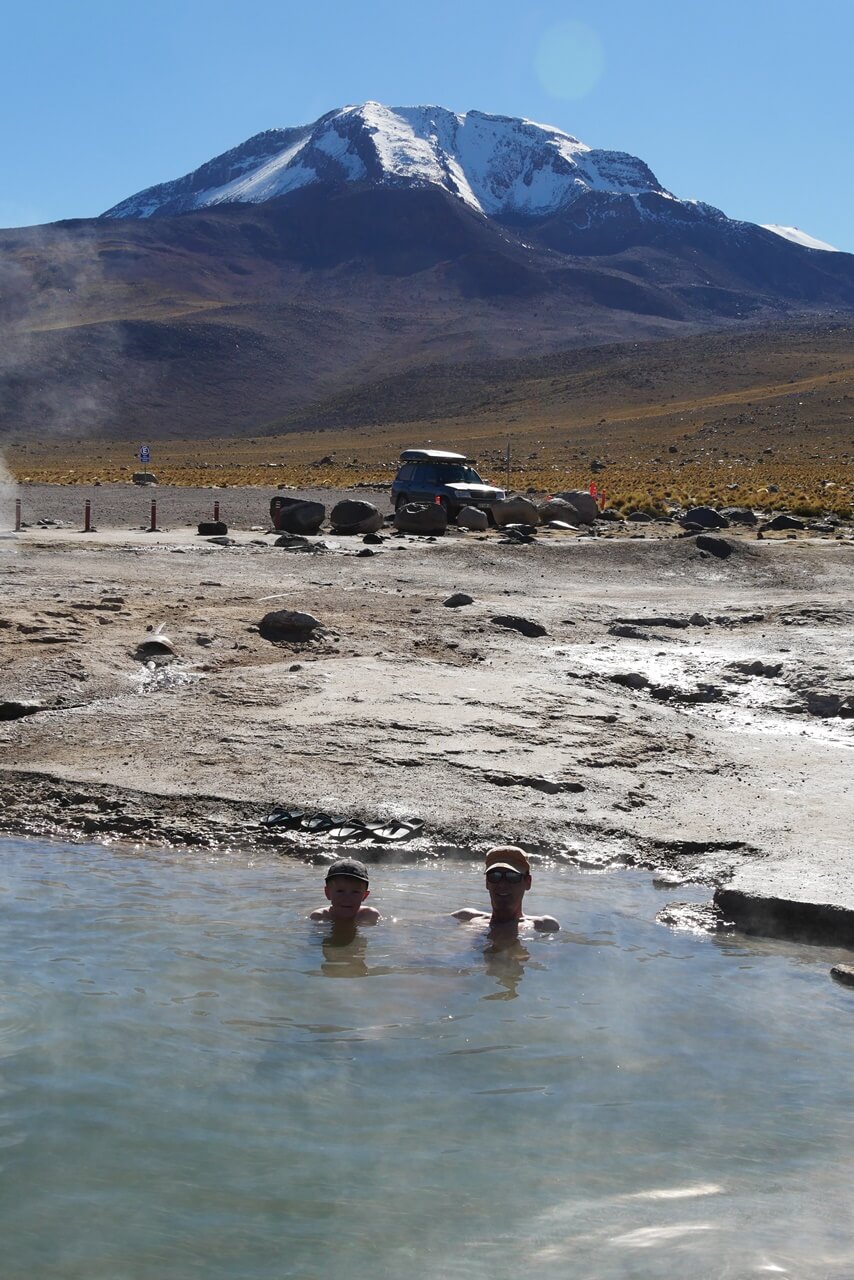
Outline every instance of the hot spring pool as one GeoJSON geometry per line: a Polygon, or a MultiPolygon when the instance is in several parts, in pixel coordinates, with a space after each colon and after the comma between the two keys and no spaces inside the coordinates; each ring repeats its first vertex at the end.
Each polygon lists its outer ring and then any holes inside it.
{"type": "Polygon", "coordinates": [[[444,914],[484,899],[476,866],[376,868],[371,901],[393,918],[342,947],[304,916],[322,901],[322,871],[280,860],[159,853],[5,840],[0,847],[0,1232],[3,1280],[241,1280],[486,1277],[496,1280],[533,1274],[587,1280],[772,1276],[849,1280],[854,1273],[851,1191],[854,1167],[854,994],[827,977],[837,952],[741,939],[674,934],[653,922],[656,910],[685,890],[655,891],[644,874],[540,870],[528,902],[561,918],[562,933],[534,937],[518,952],[487,956],[481,934],[444,914]]]}

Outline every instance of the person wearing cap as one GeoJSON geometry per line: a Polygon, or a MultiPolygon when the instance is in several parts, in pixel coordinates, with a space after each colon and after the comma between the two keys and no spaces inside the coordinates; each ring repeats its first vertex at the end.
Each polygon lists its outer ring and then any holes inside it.
{"type": "Polygon", "coordinates": [[[542,931],[557,931],[561,926],[553,916],[525,916],[523,909],[523,897],[531,887],[532,879],[529,861],[522,850],[513,846],[501,846],[488,850],[485,859],[486,886],[491,901],[492,913],[473,908],[465,908],[453,913],[455,919],[465,922],[488,922],[491,931],[517,930],[520,926],[542,931]]]}
{"type": "Polygon", "coordinates": [[[372,907],[363,905],[370,892],[368,871],[364,863],[355,859],[339,859],[328,867],[325,882],[325,895],[329,904],[312,911],[309,918],[316,921],[350,922],[362,924],[376,924],[380,919],[380,913],[372,907]]]}

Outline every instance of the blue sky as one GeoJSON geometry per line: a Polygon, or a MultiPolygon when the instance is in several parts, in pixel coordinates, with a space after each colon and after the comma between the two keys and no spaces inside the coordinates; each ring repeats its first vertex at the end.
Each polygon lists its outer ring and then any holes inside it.
{"type": "Polygon", "coordinates": [[[518,115],[561,127],[593,146],[629,151],[645,159],[661,182],[679,196],[706,200],[735,217],[794,226],[854,253],[854,75],[854,3],[850,0],[602,0],[560,4],[552,0],[412,0],[301,1],[280,0],[55,0],[6,0],[2,8],[4,56],[0,90],[3,172],[0,227],[93,216],[143,187],[178,176],[264,128],[308,122],[331,108],[372,99],[392,105],[424,103],[518,115]]]}

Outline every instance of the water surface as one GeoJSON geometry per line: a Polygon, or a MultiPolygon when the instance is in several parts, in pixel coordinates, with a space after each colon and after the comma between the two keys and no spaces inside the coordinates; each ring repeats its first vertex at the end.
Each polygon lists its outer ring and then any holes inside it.
{"type": "Polygon", "coordinates": [[[590,874],[566,868],[537,872],[530,905],[562,919],[563,931],[493,955],[481,932],[443,914],[482,901],[482,880],[473,866],[376,868],[371,901],[392,918],[345,944],[303,917],[322,900],[321,871],[288,862],[4,841],[0,847],[0,1229],[3,1280],[277,1280],[347,1274],[349,1280],[540,1275],[580,1279],[781,1276],[850,1280],[854,1270],[850,1201],[854,1162],[854,993],[828,980],[835,952],[741,939],[670,933],[653,921],[666,899],[641,873],[590,874]]]}

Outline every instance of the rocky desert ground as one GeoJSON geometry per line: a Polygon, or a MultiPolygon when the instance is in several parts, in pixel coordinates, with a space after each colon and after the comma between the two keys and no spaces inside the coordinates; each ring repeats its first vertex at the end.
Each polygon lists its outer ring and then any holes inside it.
{"type": "MultiPolygon", "coordinates": [[[[0,537],[4,598],[0,629],[0,824],[6,831],[200,846],[270,846],[321,862],[353,847],[329,835],[264,823],[276,806],[365,821],[419,818],[425,825],[410,841],[358,843],[359,856],[376,859],[474,857],[492,841],[520,843],[537,856],[602,869],[624,864],[650,867],[677,891],[681,879],[706,882],[715,900],[703,923],[854,944],[854,887],[850,873],[854,744],[854,533],[847,526],[775,532],[728,528],[726,559],[707,552],[675,522],[598,523],[591,530],[541,529],[527,542],[494,528],[483,534],[452,530],[435,542],[385,529],[372,543],[322,532],[301,551],[275,545],[265,488],[210,490],[106,485],[95,491],[92,533],[82,533],[83,490],[67,486],[22,486],[24,529],[0,537]],[[312,614],[319,625],[288,639],[265,639],[261,619],[282,608],[312,614]],[[196,533],[216,497],[230,530],[223,544],[196,533]],[[159,532],[148,532],[150,497],[157,497],[159,532]]],[[[388,494],[366,492],[385,510],[388,494]]],[[[340,493],[312,494],[330,505],[340,493]]]]}

